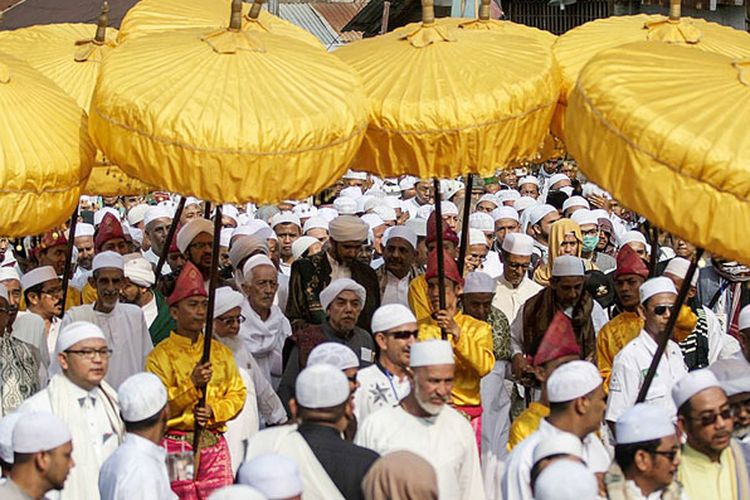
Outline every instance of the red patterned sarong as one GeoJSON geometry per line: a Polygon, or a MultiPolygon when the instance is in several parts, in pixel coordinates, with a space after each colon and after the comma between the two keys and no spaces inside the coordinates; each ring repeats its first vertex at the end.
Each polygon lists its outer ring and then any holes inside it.
{"type": "Polygon", "coordinates": [[[456,406],[455,409],[464,414],[469,418],[471,426],[475,433],[475,437],[480,458],[481,456],[481,418],[483,410],[481,406],[456,406]]]}
{"type": "MultiPolygon", "coordinates": [[[[227,443],[222,435],[205,429],[202,434],[214,434],[208,440],[215,443],[209,446],[201,445],[199,467],[193,481],[180,480],[171,482],[171,487],[181,500],[206,500],[212,492],[225,486],[233,484],[233,477],[230,454],[227,443]]],[[[163,442],[166,446],[167,453],[186,451],[192,452],[193,433],[175,430],[169,430],[163,442]]]]}

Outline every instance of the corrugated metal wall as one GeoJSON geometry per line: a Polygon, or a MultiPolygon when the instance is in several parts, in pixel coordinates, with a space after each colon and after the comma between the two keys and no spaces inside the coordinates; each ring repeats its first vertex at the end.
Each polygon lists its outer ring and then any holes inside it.
{"type": "Polygon", "coordinates": [[[520,23],[546,30],[559,35],[573,28],[589,21],[610,16],[612,5],[609,0],[579,0],[575,3],[566,6],[564,10],[560,9],[559,5],[549,5],[548,0],[504,0],[503,6],[507,19],[520,23]]]}

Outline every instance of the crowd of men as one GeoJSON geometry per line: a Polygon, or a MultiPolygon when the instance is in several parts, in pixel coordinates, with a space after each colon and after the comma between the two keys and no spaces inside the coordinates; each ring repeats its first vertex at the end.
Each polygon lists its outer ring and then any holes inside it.
{"type": "Polygon", "coordinates": [[[287,200],[275,205],[222,205],[220,222],[211,204],[189,197],[178,214],[179,196],[164,193],[119,197],[82,197],[77,225],[0,244],[0,498],[67,500],[268,499],[427,500],[750,499],[750,310],[747,287],[715,256],[702,256],[686,239],[652,230],[637,214],[620,206],[606,191],[580,178],[572,161],[553,161],[474,180],[470,192],[460,180],[442,180],[437,194],[430,179],[383,179],[350,170],[336,186],[308,200],[287,200]],[[675,310],[678,316],[643,402],[637,397],[675,310]],[[687,302],[675,305],[694,259],[699,269],[688,284],[687,302]],[[218,268],[213,268],[214,223],[220,223],[218,268]],[[212,337],[206,340],[207,317],[211,317],[212,337]],[[435,220],[437,198],[443,221],[435,220]]]}

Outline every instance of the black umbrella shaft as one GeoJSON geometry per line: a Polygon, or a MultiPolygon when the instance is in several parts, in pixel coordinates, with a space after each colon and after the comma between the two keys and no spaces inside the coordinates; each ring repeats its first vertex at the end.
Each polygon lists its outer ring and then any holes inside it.
{"type": "Polygon", "coordinates": [[[68,288],[71,270],[72,268],[72,258],[75,234],[76,226],[77,228],[78,215],[79,209],[77,204],[72,215],[69,228],[67,245],[66,250],[66,259],[63,273],[62,284],[62,306],[60,315],[61,319],[65,313],[68,288]]]}
{"type": "MultiPolygon", "coordinates": [[[[445,279],[444,260],[443,233],[442,224],[443,226],[440,187],[440,183],[438,179],[434,177],[433,182],[434,198],[436,233],[438,283],[439,297],[439,309],[444,311],[446,307],[445,292],[445,279]]],[[[443,340],[447,340],[447,332],[441,328],[441,336],[443,340]]]]}
{"type": "Polygon", "coordinates": [[[464,194],[465,193],[464,203],[462,221],[460,246],[459,250],[458,265],[459,274],[463,275],[464,268],[468,245],[469,235],[469,219],[472,201],[472,191],[473,177],[471,173],[466,175],[464,194]]]}

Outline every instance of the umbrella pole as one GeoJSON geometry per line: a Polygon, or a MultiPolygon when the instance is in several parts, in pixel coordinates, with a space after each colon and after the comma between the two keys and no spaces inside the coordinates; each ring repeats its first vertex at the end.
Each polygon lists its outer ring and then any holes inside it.
{"type": "Polygon", "coordinates": [[[211,208],[212,210],[211,203],[207,201],[205,202],[204,213],[204,218],[210,220],[211,216],[211,208]]]}
{"type": "MultiPolygon", "coordinates": [[[[443,229],[442,212],[440,190],[440,183],[438,179],[434,177],[433,182],[436,231],[437,256],[439,299],[439,307],[442,311],[446,308],[445,291],[444,253],[443,242],[443,229]]],[[[447,332],[441,328],[441,338],[447,341],[447,332]]]]}
{"type": "Polygon", "coordinates": [[[169,248],[175,236],[177,226],[178,226],[186,201],[186,197],[182,195],[177,207],[171,224],[169,228],[165,242],[155,270],[155,287],[159,281],[161,276],[161,272],[166,261],[166,258],[168,254],[169,248]]]}
{"type": "Polygon", "coordinates": [[[658,260],[659,247],[658,243],[659,235],[659,228],[651,224],[650,225],[650,230],[649,232],[651,240],[651,248],[649,272],[649,278],[655,277],[658,260]]]}
{"type": "Polygon", "coordinates": [[[383,6],[383,12],[381,22],[381,26],[380,35],[384,34],[388,31],[388,27],[390,8],[391,3],[387,0],[385,0],[383,6]]]}
{"type": "Polygon", "coordinates": [[[63,273],[62,284],[62,306],[60,315],[61,319],[65,313],[68,287],[69,283],[69,278],[72,266],[72,258],[75,234],[78,218],[79,208],[77,204],[72,215],[68,233],[68,238],[66,250],[66,259],[63,273]]]}
{"type": "Polygon", "coordinates": [[[684,279],[678,294],[677,300],[673,307],[665,330],[659,339],[657,349],[652,360],[645,378],[637,397],[636,403],[640,403],[644,401],[657,370],[661,358],[666,348],[667,343],[671,336],[679,314],[680,310],[686,299],[691,286],[691,280],[697,269],[697,265],[704,251],[703,249],[697,249],[694,259],[691,262],[687,274],[684,279]]]}
{"type": "MultiPolygon", "coordinates": [[[[210,360],[212,334],[213,332],[213,315],[215,299],[215,293],[217,286],[217,273],[220,240],[220,236],[222,225],[222,206],[217,204],[214,223],[214,231],[212,245],[211,272],[209,280],[208,302],[204,338],[203,351],[200,364],[204,364],[210,360]]],[[[193,440],[194,464],[195,475],[197,475],[200,458],[200,436],[203,428],[195,421],[194,434],[193,440]]],[[[206,384],[199,388],[201,395],[197,407],[204,407],[206,403],[206,384]]]]}
{"type": "Polygon", "coordinates": [[[465,192],[461,232],[461,238],[458,257],[458,266],[459,274],[463,276],[465,260],[467,252],[469,236],[469,220],[472,198],[473,178],[472,174],[467,174],[465,181],[465,192]]]}

